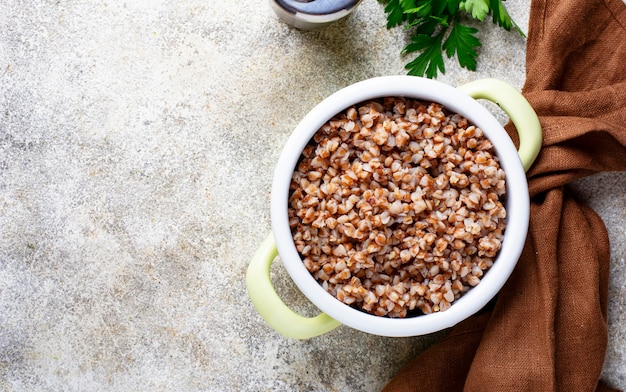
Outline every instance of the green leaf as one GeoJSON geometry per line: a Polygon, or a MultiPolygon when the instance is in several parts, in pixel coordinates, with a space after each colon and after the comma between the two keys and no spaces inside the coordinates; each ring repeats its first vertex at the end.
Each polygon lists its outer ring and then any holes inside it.
{"type": "Polygon", "coordinates": [[[423,4],[409,9],[405,9],[404,12],[406,14],[413,14],[417,17],[421,18],[425,18],[429,16],[431,14],[432,10],[432,6],[430,1],[428,1],[423,4]]]}
{"type": "Polygon", "coordinates": [[[400,3],[402,8],[405,12],[408,10],[416,7],[415,0],[400,0],[400,3]]]}
{"type": "MultiPolygon", "coordinates": [[[[435,3],[432,8],[433,10],[433,16],[441,16],[443,13],[447,8],[447,1],[441,0],[435,0],[435,3]]],[[[457,10],[453,11],[456,12],[456,11],[457,10]]]]}
{"type": "Polygon", "coordinates": [[[489,14],[490,11],[489,0],[465,0],[459,4],[459,8],[469,14],[471,14],[472,18],[482,21],[484,21],[485,16],[489,14]]]}
{"type": "Polygon", "coordinates": [[[441,46],[445,30],[434,36],[424,35],[417,35],[413,37],[411,43],[406,46],[403,52],[408,53],[422,51],[414,60],[408,63],[405,67],[408,71],[408,75],[421,76],[425,75],[429,78],[436,78],[438,71],[445,73],[445,69],[443,59],[442,47],[441,46]]]}
{"type": "Polygon", "coordinates": [[[459,9],[459,7],[461,0],[448,0],[447,2],[447,6],[449,14],[453,16],[456,15],[456,14],[459,9]]]}
{"type": "Polygon", "coordinates": [[[387,28],[390,28],[401,25],[404,21],[404,16],[402,7],[399,0],[390,0],[386,1],[381,1],[385,6],[385,12],[387,15],[387,28]]]}
{"type": "Polygon", "coordinates": [[[415,22],[408,24],[407,28],[415,27],[414,35],[427,35],[432,36],[435,32],[440,23],[437,19],[431,18],[426,19],[416,20],[415,22]]]}
{"type": "Polygon", "coordinates": [[[527,37],[524,33],[515,22],[511,18],[502,1],[502,0],[490,0],[490,7],[493,13],[493,23],[495,23],[509,32],[513,28],[519,34],[524,37],[527,37]]]}
{"type": "Polygon", "coordinates": [[[419,34],[412,37],[410,43],[401,51],[405,54],[413,53],[414,52],[421,51],[433,45],[437,41],[437,36],[432,36],[423,34],[419,34]]]}
{"type": "Polygon", "coordinates": [[[447,39],[443,44],[443,49],[446,51],[446,55],[451,58],[456,53],[458,61],[461,66],[473,71],[476,69],[477,59],[477,53],[474,49],[481,46],[480,42],[475,35],[479,30],[470,27],[464,26],[456,22],[453,27],[447,39]]]}

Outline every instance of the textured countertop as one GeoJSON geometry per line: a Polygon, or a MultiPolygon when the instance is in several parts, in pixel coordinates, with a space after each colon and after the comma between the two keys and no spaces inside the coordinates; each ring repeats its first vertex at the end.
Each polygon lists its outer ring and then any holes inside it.
{"type": "MultiPolygon", "coordinates": [[[[374,0],[365,0],[349,18],[319,32],[300,32],[280,22],[265,1],[67,1],[23,2],[0,1],[0,391],[50,390],[85,391],[255,391],[260,390],[377,391],[404,363],[443,335],[408,338],[384,338],[341,327],[321,337],[305,341],[287,339],[271,330],[255,311],[246,294],[244,276],[250,258],[270,230],[269,197],[273,168],[293,127],[317,102],[343,86],[374,76],[405,73],[406,59],[399,54],[406,41],[401,29],[386,30],[383,7],[374,0]]],[[[626,202],[624,173],[602,174],[577,182],[571,189],[587,200],[606,222],[612,244],[609,333],[610,339],[603,376],[611,384],[626,390],[626,202]]],[[[457,85],[482,77],[498,77],[521,89],[524,81],[525,39],[489,25],[480,33],[483,44],[476,73],[461,70],[451,61],[441,81],[457,85]]],[[[271,270],[278,291],[288,304],[307,316],[316,310],[302,297],[277,259],[271,270]]],[[[529,1],[507,0],[508,11],[526,32],[529,1]]]]}

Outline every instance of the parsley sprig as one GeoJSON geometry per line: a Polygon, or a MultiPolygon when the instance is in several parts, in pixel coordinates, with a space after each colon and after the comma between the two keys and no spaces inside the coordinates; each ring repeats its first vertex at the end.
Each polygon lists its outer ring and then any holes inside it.
{"type": "Polygon", "coordinates": [[[411,40],[401,52],[405,54],[419,53],[414,60],[405,65],[409,75],[425,76],[429,78],[435,78],[439,72],[445,73],[443,52],[451,59],[455,54],[461,67],[475,71],[477,63],[477,48],[482,45],[476,35],[478,30],[460,23],[469,17],[484,23],[486,17],[491,14],[493,23],[509,31],[513,29],[525,38],[524,33],[508,14],[502,0],[378,0],[385,6],[384,10],[387,15],[387,28],[402,26],[411,30],[411,40]]]}

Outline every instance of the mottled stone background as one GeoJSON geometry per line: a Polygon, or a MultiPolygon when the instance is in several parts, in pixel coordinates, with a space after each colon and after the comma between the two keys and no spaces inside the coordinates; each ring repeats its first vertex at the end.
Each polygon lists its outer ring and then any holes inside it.
{"type": "MultiPolygon", "coordinates": [[[[410,59],[399,54],[407,39],[400,29],[386,30],[383,8],[374,0],[365,0],[349,18],[319,32],[300,32],[280,22],[265,1],[140,0],[136,1],[0,0],[0,391],[173,391],[255,391],[260,390],[377,391],[402,365],[442,335],[398,339],[373,336],[343,327],[316,339],[298,341],[284,338],[267,327],[247,298],[243,277],[250,258],[269,230],[269,197],[273,168],[285,142],[298,120],[320,100],[345,85],[373,76],[405,73],[403,66],[410,59]]],[[[603,377],[614,385],[626,389],[626,271],[625,262],[625,173],[600,175],[580,181],[572,189],[599,211],[609,228],[613,251],[610,293],[610,343],[603,377]]],[[[521,89],[524,79],[525,39],[488,25],[479,35],[483,41],[477,73],[462,71],[451,61],[440,80],[456,85],[482,77],[498,77],[521,89]]],[[[271,268],[274,281],[285,301],[304,314],[313,315],[316,311],[296,289],[278,259],[271,268]]],[[[510,0],[505,3],[524,31],[528,29],[529,1],[510,0]]]]}

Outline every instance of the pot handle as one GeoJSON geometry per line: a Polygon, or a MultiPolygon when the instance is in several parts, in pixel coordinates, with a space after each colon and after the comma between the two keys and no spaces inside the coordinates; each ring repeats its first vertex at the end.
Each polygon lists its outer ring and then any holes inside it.
{"type": "Polygon", "coordinates": [[[291,310],[280,298],[273,287],[270,277],[270,266],[278,254],[273,235],[271,232],[255,253],[248,268],[246,276],[246,284],[249,296],[257,311],[274,330],[288,337],[299,339],[308,339],[328,332],[339,326],[340,322],[323,313],[311,318],[302,316],[291,310]]]}
{"type": "Polygon", "coordinates": [[[534,110],[524,96],[515,88],[509,84],[503,81],[495,79],[480,79],[461,86],[457,88],[475,99],[486,99],[498,105],[510,118],[516,127],[520,141],[518,152],[525,171],[527,171],[535,160],[540,150],[542,142],[542,132],[539,120],[534,110]]]}

